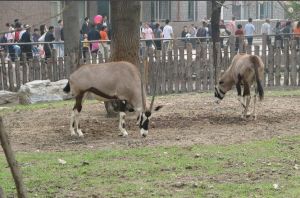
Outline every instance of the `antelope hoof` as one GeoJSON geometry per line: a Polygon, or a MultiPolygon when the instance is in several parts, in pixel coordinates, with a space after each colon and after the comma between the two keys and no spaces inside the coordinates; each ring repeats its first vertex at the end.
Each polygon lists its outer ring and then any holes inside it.
{"type": "Polygon", "coordinates": [[[71,136],[76,136],[76,134],[74,130],[74,129],[69,130],[71,131],[71,136]]]}
{"type": "Polygon", "coordinates": [[[81,129],[80,128],[77,132],[79,137],[84,137],[84,136],[81,129]]]}
{"type": "Polygon", "coordinates": [[[128,133],[126,132],[120,132],[119,135],[121,137],[127,137],[128,135],[128,133]]]}

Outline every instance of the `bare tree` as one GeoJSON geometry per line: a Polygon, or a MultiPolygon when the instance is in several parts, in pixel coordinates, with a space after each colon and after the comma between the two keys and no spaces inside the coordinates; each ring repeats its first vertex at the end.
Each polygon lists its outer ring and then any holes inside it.
{"type": "MultiPolygon", "coordinates": [[[[111,0],[111,13],[113,13],[111,17],[112,30],[111,53],[111,61],[128,61],[138,66],[139,64],[139,31],[140,13],[141,5],[140,1],[116,0],[111,0]]],[[[105,106],[108,114],[108,116],[114,116],[116,115],[114,111],[114,106],[116,107],[118,103],[109,102],[105,102],[105,106]]]]}
{"type": "Polygon", "coordinates": [[[78,13],[79,13],[80,1],[65,1],[63,16],[64,26],[63,30],[64,36],[64,50],[65,56],[69,57],[67,58],[68,62],[67,64],[70,68],[70,73],[75,70],[78,66],[79,65],[80,53],[80,21],[78,13]]]}

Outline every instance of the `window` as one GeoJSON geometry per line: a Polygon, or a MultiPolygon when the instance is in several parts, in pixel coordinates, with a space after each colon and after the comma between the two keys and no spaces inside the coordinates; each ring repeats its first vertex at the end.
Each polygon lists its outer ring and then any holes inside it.
{"type": "Polygon", "coordinates": [[[188,3],[188,20],[194,21],[195,19],[195,1],[191,0],[189,0],[188,3]]]}
{"type": "Polygon", "coordinates": [[[170,19],[171,17],[171,1],[151,1],[151,16],[150,18],[157,21],[162,20],[170,19]]]}

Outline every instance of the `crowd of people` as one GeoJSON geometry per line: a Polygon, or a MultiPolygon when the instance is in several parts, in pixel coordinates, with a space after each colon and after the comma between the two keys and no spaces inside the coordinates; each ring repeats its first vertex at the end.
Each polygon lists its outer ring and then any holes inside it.
{"type": "MultiPolygon", "coordinates": [[[[21,57],[21,53],[25,53],[28,60],[33,57],[50,58],[52,55],[52,49],[56,49],[58,57],[64,57],[64,44],[60,41],[64,41],[63,21],[59,19],[56,25],[47,27],[45,24],[40,25],[40,29],[34,28],[31,34],[31,26],[27,24],[23,24],[16,18],[13,23],[7,23],[6,25],[8,32],[0,37],[0,43],[12,43],[11,45],[1,46],[0,47],[7,52],[7,59],[14,61],[17,57],[21,57]],[[48,42],[44,44],[23,45],[19,43],[30,43],[32,42],[48,42]]],[[[253,45],[253,38],[255,34],[259,34],[266,35],[267,40],[267,44],[271,44],[271,35],[274,34],[274,42],[279,44],[283,48],[285,38],[291,39],[293,36],[297,41],[298,50],[300,47],[300,22],[293,28],[291,21],[282,22],[278,21],[273,29],[270,23],[270,19],[266,19],[262,25],[260,31],[255,29],[252,18],[248,18],[248,23],[243,27],[241,23],[237,23],[234,16],[226,25],[222,19],[219,24],[221,40],[221,48],[225,45],[223,36],[233,35],[238,36],[244,36],[247,40],[247,45],[253,45]],[[295,33],[292,37],[291,33],[295,33]]],[[[85,17],[80,32],[80,36],[82,53],[82,57],[86,58],[88,54],[96,54],[99,52],[103,54],[109,53],[109,42],[106,40],[111,40],[111,28],[106,16],[101,18],[101,22],[95,23],[95,17],[92,23],[88,17],[85,17]]],[[[172,44],[171,39],[174,38],[174,32],[168,18],[163,26],[153,20],[149,23],[140,23],[140,39],[145,39],[145,42],[141,42],[141,46],[152,47],[158,50],[167,49],[172,49],[172,44]]],[[[201,42],[208,41],[211,35],[211,27],[210,20],[204,19],[199,28],[192,23],[188,26],[184,26],[180,36],[185,46],[189,41],[195,47],[196,42],[201,42]],[[202,37],[199,39],[192,39],[197,37],[202,37]]],[[[239,51],[239,39],[237,36],[236,41],[236,51],[239,51]]]]}
{"type": "MultiPolygon", "coordinates": [[[[52,55],[52,49],[56,49],[57,57],[64,57],[64,44],[61,42],[64,41],[63,20],[59,20],[55,26],[49,26],[48,28],[46,24],[40,25],[40,29],[34,27],[33,32],[31,32],[32,28],[29,24],[22,24],[18,19],[14,19],[14,23],[6,23],[7,33],[0,36],[0,43],[11,43],[11,45],[6,45],[0,46],[1,50],[5,51],[7,55],[5,60],[10,60],[15,61],[16,57],[17,58],[23,59],[22,53],[26,54],[27,60],[34,57],[43,58],[50,58],[52,55]],[[25,44],[27,43],[31,43],[34,42],[47,42],[43,44],[25,44]]],[[[110,31],[108,30],[109,24],[105,15],[102,20],[99,24],[90,23],[88,17],[85,18],[80,31],[80,41],[105,40],[110,40],[110,31]]],[[[87,53],[96,53],[100,50],[104,54],[104,49],[109,47],[107,41],[102,41],[101,43],[97,42],[92,42],[82,43],[82,56],[85,57],[87,53]]]]}

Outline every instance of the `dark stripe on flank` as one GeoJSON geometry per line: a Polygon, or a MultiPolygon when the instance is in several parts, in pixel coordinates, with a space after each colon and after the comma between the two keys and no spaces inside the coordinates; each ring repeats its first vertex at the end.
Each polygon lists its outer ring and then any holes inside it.
{"type": "Polygon", "coordinates": [[[116,96],[112,96],[108,95],[93,87],[91,88],[90,88],[87,90],[85,91],[89,91],[103,98],[110,99],[118,99],[118,97],[116,96]]]}

